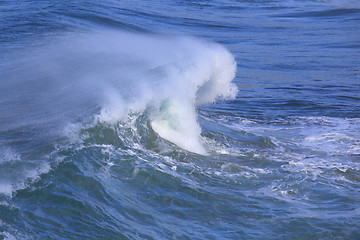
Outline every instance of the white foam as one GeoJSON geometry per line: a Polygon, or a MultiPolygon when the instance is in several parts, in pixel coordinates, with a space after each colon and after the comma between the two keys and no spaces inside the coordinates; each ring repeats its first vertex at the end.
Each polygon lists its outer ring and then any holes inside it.
{"type": "Polygon", "coordinates": [[[7,196],[12,196],[12,194],[13,190],[14,190],[12,185],[10,184],[12,183],[0,183],[0,194],[3,194],[7,196]]]}
{"type": "Polygon", "coordinates": [[[4,240],[16,240],[16,237],[9,233],[5,231],[1,233],[4,235],[4,240]]]}
{"type": "Polygon", "coordinates": [[[4,163],[9,162],[17,161],[21,159],[21,156],[13,151],[11,148],[4,146],[0,146],[0,164],[4,163]]]}
{"type": "Polygon", "coordinates": [[[314,150],[323,151],[328,153],[337,154],[360,154],[360,134],[359,136],[360,128],[360,119],[356,118],[350,119],[336,118],[324,117],[319,118],[311,118],[306,119],[310,126],[303,128],[301,132],[304,137],[300,144],[314,150]]]}

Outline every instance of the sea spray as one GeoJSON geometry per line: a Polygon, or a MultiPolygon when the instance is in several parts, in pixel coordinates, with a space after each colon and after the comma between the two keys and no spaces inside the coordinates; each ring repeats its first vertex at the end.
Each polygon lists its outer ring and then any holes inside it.
{"type": "Polygon", "coordinates": [[[149,35],[118,32],[104,32],[100,34],[89,34],[73,40],[76,49],[69,49],[76,52],[80,51],[78,55],[83,56],[90,55],[90,65],[100,64],[95,69],[89,69],[91,74],[85,74],[101,93],[101,111],[96,120],[112,124],[125,120],[129,113],[140,113],[150,109],[149,120],[153,129],[163,138],[174,143],[180,147],[196,153],[207,154],[200,141],[201,130],[197,122],[196,106],[214,101],[219,98],[224,99],[234,98],[238,89],[231,82],[235,75],[235,62],[231,54],[224,48],[217,44],[189,37],[179,36],[167,36],[149,35]],[[95,63],[91,64],[94,59],[95,63]]]}

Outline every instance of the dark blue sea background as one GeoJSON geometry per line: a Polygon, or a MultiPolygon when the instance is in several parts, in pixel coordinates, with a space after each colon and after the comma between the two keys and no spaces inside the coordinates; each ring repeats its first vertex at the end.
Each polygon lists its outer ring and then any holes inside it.
{"type": "Polygon", "coordinates": [[[307,239],[360,239],[360,2],[356,0],[246,0],[121,1],[111,0],[99,1],[1,0],[0,5],[0,239],[307,239]]]}

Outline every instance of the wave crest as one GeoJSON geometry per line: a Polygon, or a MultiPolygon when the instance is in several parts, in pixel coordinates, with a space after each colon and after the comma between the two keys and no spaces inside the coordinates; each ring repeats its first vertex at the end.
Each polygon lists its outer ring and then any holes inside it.
{"type": "Polygon", "coordinates": [[[127,66],[131,65],[130,69],[135,72],[129,72],[129,68],[125,68],[121,71],[126,77],[122,79],[123,74],[118,75],[117,80],[111,79],[107,84],[112,85],[105,90],[105,96],[108,100],[99,119],[106,122],[116,122],[120,120],[131,112],[140,112],[150,108],[150,115],[151,127],[163,138],[187,150],[197,153],[207,154],[200,141],[201,130],[197,122],[196,106],[213,102],[217,99],[226,99],[235,98],[237,91],[237,86],[231,82],[235,75],[236,64],[233,57],[226,49],[219,45],[189,37],[172,37],[125,34],[111,34],[111,36],[99,42],[107,42],[111,38],[110,43],[105,43],[108,47],[116,38],[126,42],[123,48],[115,47],[119,56],[127,56],[130,60],[127,66]]]}

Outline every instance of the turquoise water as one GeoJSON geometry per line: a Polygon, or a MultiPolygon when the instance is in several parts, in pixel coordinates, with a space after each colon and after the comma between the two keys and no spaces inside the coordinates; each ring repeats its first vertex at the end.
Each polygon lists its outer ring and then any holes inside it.
{"type": "Polygon", "coordinates": [[[0,239],[327,239],[360,239],[360,210],[360,43],[360,5],[356,0],[218,1],[44,1],[0,1],[0,239]]]}

